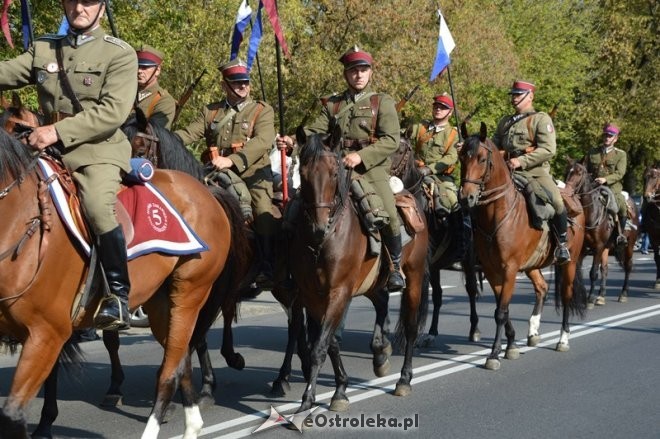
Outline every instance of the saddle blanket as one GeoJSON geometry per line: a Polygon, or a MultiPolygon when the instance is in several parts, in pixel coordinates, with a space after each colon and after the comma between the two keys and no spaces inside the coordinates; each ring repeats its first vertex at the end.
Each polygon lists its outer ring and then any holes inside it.
{"type": "MultiPolygon", "coordinates": [[[[118,194],[118,198],[130,216],[134,229],[134,237],[127,245],[127,254],[129,260],[145,254],[156,252],[175,255],[193,254],[208,250],[208,245],[198,237],[185,220],[158,189],[149,182],[142,185],[133,185],[127,187],[118,194]]],[[[59,215],[63,222],[88,256],[90,253],[90,243],[86,240],[75,222],[68,206],[67,196],[56,178],[49,186],[49,190],[59,215]]],[[[39,160],[40,166],[47,178],[55,172],[46,161],[39,160]]]]}

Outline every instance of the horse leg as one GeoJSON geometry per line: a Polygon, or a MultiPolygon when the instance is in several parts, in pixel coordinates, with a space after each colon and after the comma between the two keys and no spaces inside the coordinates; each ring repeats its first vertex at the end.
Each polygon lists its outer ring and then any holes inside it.
{"type": "Polygon", "coordinates": [[[432,316],[432,320],[429,331],[429,335],[434,336],[438,336],[439,313],[442,306],[442,299],[443,293],[441,285],[440,272],[440,267],[430,266],[430,281],[432,289],[433,312],[432,316]]]}
{"type": "MultiPolygon", "coordinates": [[[[481,334],[478,325],[479,318],[477,313],[476,304],[477,299],[479,296],[479,288],[477,282],[477,273],[473,261],[474,257],[472,256],[463,261],[463,270],[465,278],[465,283],[466,291],[469,297],[470,309],[470,325],[469,340],[472,342],[478,342],[481,338],[481,334]]],[[[474,251],[469,249],[468,249],[468,254],[474,251]]]]}
{"type": "Polygon", "coordinates": [[[426,310],[427,298],[422,299],[422,294],[427,294],[428,285],[424,274],[415,277],[416,270],[414,267],[408,277],[408,270],[406,270],[407,280],[407,285],[403,292],[396,339],[401,339],[401,330],[406,339],[405,347],[404,360],[399,379],[394,390],[394,395],[399,396],[407,396],[412,393],[411,382],[413,375],[412,358],[416,340],[420,330],[423,330],[422,323],[426,316],[426,310]],[[420,311],[420,304],[424,305],[420,311]]]}
{"type": "Polygon", "coordinates": [[[328,348],[328,354],[331,360],[335,377],[336,389],[331,400],[329,410],[337,412],[343,412],[348,410],[349,406],[349,401],[346,395],[346,390],[348,382],[348,377],[341,360],[339,344],[335,336],[332,336],[328,348]]]}
{"type": "Polygon", "coordinates": [[[507,346],[511,346],[511,340],[515,338],[515,332],[509,318],[509,312],[508,308],[515,283],[515,272],[511,273],[504,273],[504,281],[502,285],[491,285],[495,292],[497,305],[494,314],[496,325],[496,331],[494,340],[491,351],[486,361],[485,368],[491,370],[498,370],[501,365],[499,358],[501,351],[501,338],[503,330],[507,337],[507,346]]]}
{"type": "Polygon", "coordinates": [[[235,314],[235,308],[232,304],[226,307],[224,303],[222,307],[223,321],[223,338],[221,350],[221,354],[225,359],[229,367],[233,368],[237,370],[242,370],[245,366],[245,361],[242,355],[234,351],[233,340],[233,334],[231,326],[233,322],[235,314]]]}
{"type": "MultiPolygon", "coordinates": [[[[547,283],[543,277],[540,270],[534,270],[526,273],[533,285],[536,297],[535,304],[529,322],[527,345],[530,346],[537,346],[540,341],[540,337],[539,333],[541,317],[548,289],[547,283]]],[[[507,359],[509,354],[507,350],[507,359]]]]}
{"type": "MultiPolygon", "coordinates": [[[[181,391],[182,403],[185,415],[185,427],[183,439],[192,439],[197,438],[202,428],[203,422],[200,411],[200,407],[196,402],[196,397],[192,380],[192,366],[189,352],[182,361],[183,369],[179,385],[181,391]]],[[[206,353],[208,357],[208,349],[206,353]]]]}
{"type": "Polygon", "coordinates": [[[590,281],[590,288],[588,296],[588,302],[592,308],[595,301],[594,295],[595,285],[598,279],[598,271],[600,268],[602,256],[602,251],[598,251],[597,248],[594,252],[592,264],[589,275],[590,281]]]}
{"type": "Polygon", "coordinates": [[[390,364],[389,359],[392,353],[392,348],[391,344],[383,332],[383,328],[388,312],[389,293],[384,288],[376,293],[374,297],[369,296],[376,310],[376,321],[374,327],[371,344],[371,350],[373,354],[373,369],[376,376],[381,377],[386,376],[390,369],[390,364]]]}
{"type": "Polygon", "coordinates": [[[605,248],[602,253],[601,266],[600,265],[601,276],[601,280],[600,285],[599,294],[594,303],[596,305],[602,306],[606,304],[605,296],[606,294],[606,285],[608,273],[608,264],[609,250],[605,248]]]}
{"type": "Polygon", "coordinates": [[[654,252],[654,259],[656,266],[656,281],[654,287],[655,290],[660,290],[660,245],[655,245],[653,250],[654,252]]]}
{"type": "Polygon", "coordinates": [[[52,438],[52,427],[58,415],[57,396],[57,388],[58,378],[59,362],[56,362],[53,367],[44,384],[44,392],[43,396],[44,400],[39,423],[37,427],[30,437],[33,439],[52,438]]]}
{"type": "Polygon", "coordinates": [[[576,275],[576,262],[572,262],[561,267],[563,270],[561,286],[562,314],[562,323],[560,333],[560,337],[555,349],[556,351],[565,352],[570,349],[569,342],[570,329],[569,324],[570,310],[570,306],[573,295],[574,282],[576,275]]]}
{"type": "Polygon", "coordinates": [[[298,343],[298,339],[302,330],[303,316],[301,308],[294,304],[287,309],[288,335],[285,356],[277,378],[273,383],[271,393],[276,396],[285,396],[290,387],[289,380],[292,367],[292,359],[298,343]]]}
{"type": "Polygon", "coordinates": [[[107,407],[114,407],[122,405],[123,395],[120,389],[125,377],[122,368],[118,352],[119,351],[120,343],[119,335],[118,331],[102,330],[102,336],[104,345],[109,355],[111,366],[111,381],[109,387],[103,400],[100,406],[107,407]]]}
{"type": "Polygon", "coordinates": [[[205,408],[211,406],[215,403],[214,392],[216,388],[216,379],[211,361],[206,338],[204,338],[195,348],[199,361],[202,377],[202,388],[201,388],[198,400],[198,404],[201,408],[205,408]]]}
{"type": "Polygon", "coordinates": [[[621,264],[624,269],[625,274],[623,283],[622,290],[618,298],[618,302],[622,303],[626,303],[628,299],[628,289],[629,277],[633,267],[633,261],[634,243],[635,239],[630,239],[629,244],[624,250],[622,258],[621,264]]]}

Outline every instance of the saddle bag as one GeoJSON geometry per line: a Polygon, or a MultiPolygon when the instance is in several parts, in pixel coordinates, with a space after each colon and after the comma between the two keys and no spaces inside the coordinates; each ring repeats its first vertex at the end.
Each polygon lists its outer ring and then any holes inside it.
{"type": "Polygon", "coordinates": [[[395,204],[403,220],[403,222],[407,232],[412,235],[420,232],[424,230],[425,226],[424,220],[417,207],[417,204],[412,194],[406,191],[404,191],[395,195],[395,204]]]}
{"type": "Polygon", "coordinates": [[[583,213],[583,208],[577,195],[569,191],[565,188],[560,188],[559,190],[563,201],[566,208],[568,217],[573,218],[583,213]]]}
{"type": "Polygon", "coordinates": [[[613,192],[610,187],[606,186],[599,186],[599,193],[603,204],[606,208],[608,213],[613,216],[617,215],[619,210],[614,193],[613,192]]]}
{"type": "Polygon", "coordinates": [[[211,181],[225,189],[239,201],[242,214],[246,221],[253,221],[252,206],[252,199],[247,186],[243,180],[235,173],[228,169],[218,171],[213,171],[204,178],[207,182],[211,181]]]}
{"type": "Polygon", "coordinates": [[[358,213],[365,227],[369,233],[374,233],[385,226],[389,224],[389,216],[380,197],[375,191],[373,187],[369,182],[362,178],[358,177],[351,180],[351,191],[352,197],[357,207],[358,213]]]}

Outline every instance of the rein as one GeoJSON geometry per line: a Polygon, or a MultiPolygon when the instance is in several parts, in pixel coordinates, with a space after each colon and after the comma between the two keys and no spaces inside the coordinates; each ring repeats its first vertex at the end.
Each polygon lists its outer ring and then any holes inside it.
{"type": "Polygon", "coordinates": [[[150,124],[147,123],[146,132],[138,131],[135,135],[135,137],[139,137],[146,140],[145,144],[146,148],[146,152],[145,157],[152,162],[155,168],[158,168],[158,147],[160,140],[157,136],[153,134],[153,129],[150,124]]]}
{"type": "Polygon", "coordinates": [[[573,188],[573,194],[579,197],[583,208],[598,208],[598,217],[593,221],[589,225],[585,224],[585,230],[593,230],[598,228],[606,217],[606,207],[600,202],[598,207],[596,201],[597,196],[593,194],[598,192],[600,188],[596,187],[591,189],[584,190],[587,185],[587,177],[585,176],[580,179],[578,186],[574,187],[568,183],[565,184],[573,188]],[[589,197],[586,203],[583,200],[587,197],[589,197]]]}

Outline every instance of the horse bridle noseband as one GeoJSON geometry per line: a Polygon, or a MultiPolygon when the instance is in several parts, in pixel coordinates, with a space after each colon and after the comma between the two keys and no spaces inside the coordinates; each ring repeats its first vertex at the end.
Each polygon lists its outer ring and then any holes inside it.
{"type": "Polygon", "coordinates": [[[513,184],[510,185],[506,183],[489,190],[485,190],[485,186],[488,181],[490,181],[493,164],[492,158],[493,150],[485,145],[480,140],[478,147],[483,148],[487,151],[486,169],[483,175],[477,180],[469,179],[462,179],[461,184],[468,183],[478,185],[479,190],[477,206],[486,205],[502,197],[510,190],[514,188],[513,184]]]}

